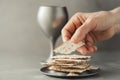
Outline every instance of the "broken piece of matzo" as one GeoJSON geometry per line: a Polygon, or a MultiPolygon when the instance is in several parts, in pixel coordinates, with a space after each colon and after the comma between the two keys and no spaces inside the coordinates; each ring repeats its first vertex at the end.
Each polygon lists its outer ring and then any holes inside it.
{"type": "Polygon", "coordinates": [[[82,46],[86,44],[82,42],[82,41],[76,44],[71,42],[72,41],[67,41],[65,42],[54,50],[55,53],[65,54],[69,54],[77,49],[77,48],[82,46]]]}

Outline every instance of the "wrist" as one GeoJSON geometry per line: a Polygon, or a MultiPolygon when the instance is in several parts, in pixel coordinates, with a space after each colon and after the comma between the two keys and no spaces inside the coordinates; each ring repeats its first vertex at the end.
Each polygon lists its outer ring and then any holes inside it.
{"type": "Polygon", "coordinates": [[[112,18],[115,24],[120,24],[120,7],[117,8],[110,11],[112,15],[112,18]]]}
{"type": "Polygon", "coordinates": [[[113,24],[115,34],[116,34],[120,33],[120,7],[117,8],[110,11],[112,15],[112,22],[113,20],[114,26],[113,24]]]}
{"type": "Polygon", "coordinates": [[[114,14],[120,14],[120,7],[119,7],[117,8],[116,8],[110,11],[111,12],[114,14]]]}

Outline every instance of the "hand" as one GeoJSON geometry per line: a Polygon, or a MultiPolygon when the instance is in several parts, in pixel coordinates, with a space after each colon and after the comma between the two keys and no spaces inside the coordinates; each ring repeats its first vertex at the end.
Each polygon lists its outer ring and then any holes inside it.
{"type": "Polygon", "coordinates": [[[83,46],[77,49],[77,50],[83,54],[90,53],[92,53],[97,50],[97,47],[95,46],[94,45],[95,42],[106,40],[110,38],[114,35],[115,35],[115,30],[116,26],[120,25],[120,24],[116,23],[115,17],[118,17],[113,15],[115,14],[111,13],[113,12],[107,11],[99,11],[101,12],[87,13],[80,13],[80,12],[75,14],[69,21],[62,30],[62,37],[63,41],[71,40],[72,42],[77,43],[80,41],[83,41],[87,44],[83,46]]]}

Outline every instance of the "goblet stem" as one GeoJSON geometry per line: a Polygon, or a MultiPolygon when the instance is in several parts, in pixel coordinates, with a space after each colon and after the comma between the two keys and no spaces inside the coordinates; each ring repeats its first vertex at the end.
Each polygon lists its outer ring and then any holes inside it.
{"type": "Polygon", "coordinates": [[[56,40],[52,38],[51,40],[50,38],[50,52],[49,56],[47,60],[47,62],[51,61],[53,56],[55,56],[55,54],[53,50],[54,50],[55,46],[56,40]]]}

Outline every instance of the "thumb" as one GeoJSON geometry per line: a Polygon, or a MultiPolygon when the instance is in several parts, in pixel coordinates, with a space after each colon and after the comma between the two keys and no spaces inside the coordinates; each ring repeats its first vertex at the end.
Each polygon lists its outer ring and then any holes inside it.
{"type": "Polygon", "coordinates": [[[83,40],[84,40],[85,36],[91,31],[95,28],[96,24],[95,25],[95,20],[93,19],[88,19],[76,30],[71,39],[72,42],[77,43],[83,40]]]}

